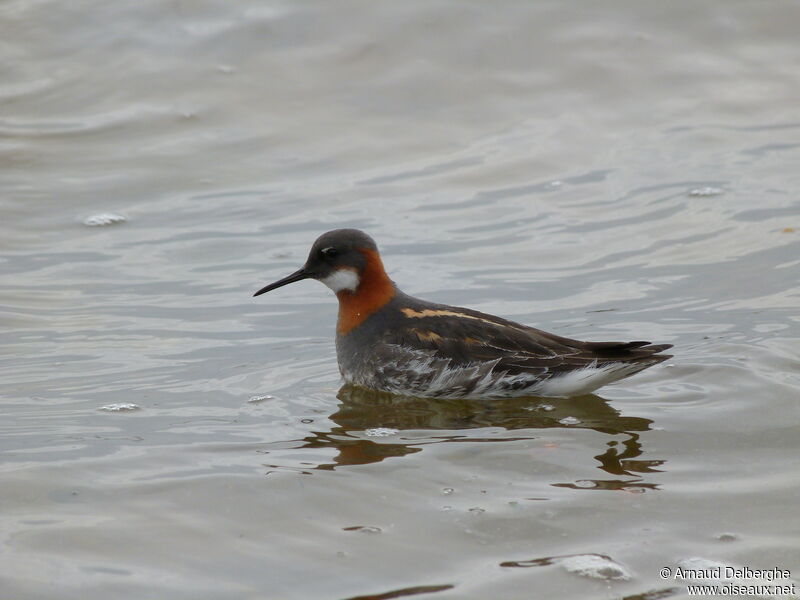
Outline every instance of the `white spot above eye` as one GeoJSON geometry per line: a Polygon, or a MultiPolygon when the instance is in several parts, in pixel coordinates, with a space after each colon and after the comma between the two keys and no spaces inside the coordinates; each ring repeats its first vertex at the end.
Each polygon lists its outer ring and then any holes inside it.
{"type": "Polygon", "coordinates": [[[336,270],[328,276],[319,280],[336,293],[343,290],[355,291],[360,283],[360,278],[356,271],[348,268],[345,268],[336,270]]]}

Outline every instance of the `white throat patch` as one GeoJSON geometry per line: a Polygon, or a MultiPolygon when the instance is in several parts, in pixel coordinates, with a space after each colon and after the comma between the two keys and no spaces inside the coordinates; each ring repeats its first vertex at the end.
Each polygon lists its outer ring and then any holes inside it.
{"type": "Polygon", "coordinates": [[[360,283],[360,279],[356,271],[348,268],[334,270],[332,274],[325,278],[319,280],[336,293],[343,290],[355,291],[360,283]]]}

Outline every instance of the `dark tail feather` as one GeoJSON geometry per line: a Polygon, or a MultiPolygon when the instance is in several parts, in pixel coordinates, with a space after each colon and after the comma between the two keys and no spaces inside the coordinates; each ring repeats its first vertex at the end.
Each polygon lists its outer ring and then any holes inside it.
{"type": "Polygon", "coordinates": [[[661,355],[660,353],[672,347],[672,344],[652,344],[646,341],[634,341],[625,343],[607,342],[603,342],[587,343],[586,349],[590,351],[600,359],[614,359],[622,361],[641,362],[649,362],[653,364],[673,357],[670,355],[661,355]]]}

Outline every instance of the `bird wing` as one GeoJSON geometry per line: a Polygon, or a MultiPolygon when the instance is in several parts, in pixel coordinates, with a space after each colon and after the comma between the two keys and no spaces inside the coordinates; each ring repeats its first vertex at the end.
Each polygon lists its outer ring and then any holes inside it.
{"type": "Polygon", "coordinates": [[[655,346],[643,341],[627,342],[586,342],[562,337],[494,316],[463,308],[436,305],[432,307],[399,308],[403,318],[384,334],[384,342],[392,345],[418,348],[429,352],[436,358],[449,360],[452,366],[465,366],[491,362],[495,363],[494,369],[505,371],[511,375],[519,373],[550,375],[604,362],[659,362],[669,357],[652,355],[669,347],[665,345],[655,346]]]}

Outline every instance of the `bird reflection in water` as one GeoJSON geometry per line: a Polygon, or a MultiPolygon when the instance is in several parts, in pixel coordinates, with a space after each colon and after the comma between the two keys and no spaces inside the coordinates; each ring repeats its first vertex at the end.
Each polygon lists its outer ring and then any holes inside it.
{"type": "Polygon", "coordinates": [[[300,448],[335,449],[337,453],[332,462],[319,464],[314,469],[332,470],[342,466],[373,463],[422,451],[426,445],[437,443],[497,443],[537,439],[536,430],[554,428],[590,429],[616,438],[607,442],[604,451],[594,457],[601,464],[597,467],[612,477],[551,484],[557,487],[584,489],[624,490],[635,492],[658,488],[657,484],[644,481],[646,474],[657,472],[664,461],[641,459],[643,452],[639,433],[650,430],[652,421],[644,418],[623,416],[604,399],[593,394],[572,398],[518,398],[483,400],[409,398],[345,385],[338,392],[339,405],[337,411],[328,417],[337,425],[326,431],[314,432],[303,439],[300,448]],[[508,437],[480,437],[458,434],[458,431],[483,428],[502,428],[508,431],[519,431],[521,435],[508,437]],[[426,437],[403,440],[402,432],[408,430],[438,432],[426,437]],[[397,430],[396,434],[385,437],[368,437],[368,430],[397,430]]]}

